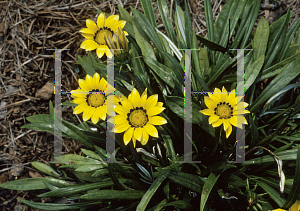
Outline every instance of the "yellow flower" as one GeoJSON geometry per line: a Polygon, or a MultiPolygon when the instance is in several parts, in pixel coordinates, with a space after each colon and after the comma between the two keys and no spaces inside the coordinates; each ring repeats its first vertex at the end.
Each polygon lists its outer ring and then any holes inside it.
{"type": "Polygon", "coordinates": [[[100,81],[100,75],[96,72],[93,77],[87,74],[85,80],[79,78],[79,85],[81,89],[72,90],[71,92],[73,99],[74,97],[73,103],[78,104],[75,108],[73,114],[78,114],[83,112],[83,121],[86,121],[91,118],[92,122],[95,124],[98,122],[99,118],[105,121],[106,117],[107,97],[106,98],[107,85],[107,81],[102,77],[100,81]]]}
{"type": "MultiPolygon", "coordinates": [[[[87,51],[91,51],[97,49],[96,52],[98,57],[101,58],[105,52],[107,56],[107,57],[111,58],[113,54],[105,49],[109,49],[106,43],[105,39],[106,35],[112,39],[114,34],[117,33],[118,28],[123,29],[126,23],[126,21],[120,20],[119,22],[119,16],[117,15],[112,15],[110,16],[106,19],[105,15],[102,13],[98,15],[97,22],[97,26],[92,20],[88,19],[86,20],[86,24],[87,28],[82,29],[79,31],[87,40],[83,41],[80,47],[81,48],[86,50],[87,51]]],[[[127,34],[127,31],[123,33],[127,34]]]]}
{"type": "Polygon", "coordinates": [[[115,111],[119,114],[112,118],[107,121],[116,124],[112,132],[119,133],[125,132],[123,139],[126,146],[132,139],[135,148],[136,140],[140,141],[143,146],[148,142],[149,136],[158,137],[158,130],[152,125],[160,125],[168,123],[164,118],[159,116],[154,116],[160,113],[165,109],[162,102],[158,102],[158,95],[152,95],[147,100],[147,88],[141,96],[136,89],[132,89],[134,90],[129,94],[128,99],[121,95],[121,105],[115,105],[115,111]]]}
{"type": "Polygon", "coordinates": [[[226,138],[228,138],[232,131],[232,125],[236,127],[242,128],[242,124],[248,124],[245,118],[241,114],[251,113],[243,108],[245,108],[248,106],[248,103],[244,102],[237,103],[243,98],[241,97],[236,97],[234,89],[228,94],[226,89],[223,86],[222,91],[216,87],[213,94],[208,92],[208,96],[204,96],[204,101],[208,109],[201,110],[200,112],[204,114],[209,116],[209,124],[212,124],[213,127],[218,127],[223,124],[226,134],[226,138]]]}
{"type": "MultiPolygon", "coordinates": [[[[300,202],[298,199],[289,209],[288,211],[300,211],[300,202]]],[[[285,211],[287,210],[279,209],[275,209],[275,210],[272,211],[285,211]]]]}

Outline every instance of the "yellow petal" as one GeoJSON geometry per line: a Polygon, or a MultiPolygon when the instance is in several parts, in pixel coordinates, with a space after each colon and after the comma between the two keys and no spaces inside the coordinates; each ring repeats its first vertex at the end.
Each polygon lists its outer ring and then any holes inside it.
{"type": "Polygon", "coordinates": [[[226,138],[228,138],[230,135],[232,131],[232,127],[229,123],[229,125],[226,131],[225,130],[226,134],[226,138]]]}
{"type": "Polygon", "coordinates": [[[134,133],[134,138],[139,141],[141,140],[142,135],[142,131],[143,129],[139,127],[140,128],[135,128],[134,133]]]}
{"type": "Polygon", "coordinates": [[[221,96],[220,94],[214,94],[208,93],[209,98],[213,100],[213,101],[217,101],[218,102],[222,101],[221,96]]]}
{"type": "Polygon", "coordinates": [[[110,28],[114,28],[113,27],[115,23],[115,22],[119,20],[119,16],[117,15],[112,15],[108,17],[105,22],[105,26],[110,28]]]}
{"type": "Polygon", "coordinates": [[[129,113],[131,108],[132,109],[133,109],[133,105],[132,104],[125,96],[121,96],[121,103],[126,113],[129,113]]]}
{"type": "Polygon", "coordinates": [[[107,57],[110,59],[112,59],[113,55],[113,50],[112,49],[108,49],[106,52],[107,57]]]}
{"type": "Polygon", "coordinates": [[[99,89],[100,83],[100,75],[97,73],[95,73],[92,79],[93,89],[99,89]]]}
{"type": "Polygon", "coordinates": [[[107,90],[107,81],[103,78],[101,78],[99,88],[101,91],[106,92],[107,90]]]}
{"type": "Polygon", "coordinates": [[[127,122],[126,123],[120,124],[115,125],[114,130],[113,128],[113,132],[117,133],[121,133],[127,130],[130,126],[127,122]]]}
{"type": "Polygon", "coordinates": [[[147,98],[147,87],[141,96],[141,100],[140,104],[144,109],[145,107],[145,106],[147,98]]]}
{"type": "Polygon", "coordinates": [[[152,116],[151,118],[150,116],[149,123],[149,124],[156,125],[162,125],[167,123],[167,120],[165,118],[158,116],[152,116]]]}
{"type": "Polygon", "coordinates": [[[222,119],[220,119],[217,121],[212,123],[213,128],[214,127],[218,127],[223,123],[222,119]]]}
{"type": "Polygon", "coordinates": [[[119,114],[123,115],[127,115],[127,113],[124,109],[124,107],[120,105],[116,105],[115,108],[115,112],[117,112],[119,114]]]}
{"type": "Polygon", "coordinates": [[[96,108],[96,112],[98,113],[99,118],[103,120],[104,122],[106,118],[106,106],[102,105],[104,106],[101,106],[96,108]]]}
{"type": "Polygon", "coordinates": [[[229,121],[230,120],[224,119],[223,119],[223,125],[225,132],[228,128],[230,124],[229,121]]]}
{"type": "Polygon", "coordinates": [[[105,18],[106,20],[105,15],[106,14],[102,13],[100,14],[99,15],[97,19],[97,25],[99,28],[103,28],[105,24],[105,18]]]}
{"type": "Polygon", "coordinates": [[[99,120],[99,116],[98,116],[97,112],[94,112],[91,119],[93,120],[91,121],[95,124],[97,124],[98,120],[99,120]]]}
{"type": "Polygon", "coordinates": [[[77,114],[81,113],[86,109],[87,109],[88,106],[86,102],[84,103],[79,105],[74,108],[73,114],[77,114]]]}
{"type": "Polygon", "coordinates": [[[208,116],[214,115],[215,111],[211,109],[203,109],[205,110],[201,110],[200,112],[205,115],[209,115],[208,116]]]}
{"type": "Polygon", "coordinates": [[[158,138],[158,132],[156,128],[152,125],[148,123],[144,126],[144,128],[148,134],[154,137],[158,138]]]}
{"type": "Polygon", "coordinates": [[[98,28],[97,25],[94,23],[95,22],[90,19],[87,19],[86,21],[86,25],[89,29],[95,33],[98,31],[98,28]]]}
{"type": "Polygon", "coordinates": [[[145,110],[146,109],[153,107],[157,104],[158,99],[158,95],[156,94],[151,96],[146,100],[145,106],[145,110]]]}
{"type": "Polygon", "coordinates": [[[131,93],[130,98],[131,99],[128,99],[132,104],[134,108],[139,107],[140,107],[140,95],[138,91],[134,88],[131,93]]]}
{"type": "Polygon", "coordinates": [[[74,100],[72,102],[79,105],[80,104],[86,103],[86,98],[74,98],[74,100]]]}
{"type": "Polygon", "coordinates": [[[102,48],[98,48],[96,49],[96,53],[98,57],[99,58],[100,58],[104,55],[105,51],[105,50],[100,49],[102,48]]]}
{"type": "Polygon", "coordinates": [[[78,80],[78,81],[80,88],[84,91],[91,91],[90,86],[90,84],[87,84],[85,80],[81,79],[78,80]]]}
{"type": "Polygon", "coordinates": [[[142,145],[144,145],[148,142],[149,136],[145,129],[143,127],[142,132],[142,136],[141,141],[140,141],[142,145]]]}
{"type": "Polygon", "coordinates": [[[114,27],[116,29],[120,28],[123,29],[126,23],[126,21],[121,20],[119,21],[118,22],[114,27]]]}
{"type": "Polygon", "coordinates": [[[128,122],[127,117],[127,115],[117,115],[114,117],[115,123],[116,124],[121,124],[125,122],[128,122]]]}
{"type": "Polygon", "coordinates": [[[84,28],[80,30],[79,33],[84,34],[94,35],[93,36],[95,35],[95,32],[92,30],[88,28],[84,28]]]}
{"type": "Polygon", "coordinates": [[[82,36],[89,40],[94,40],[94,35],[90,34],[81,33],[82,36]]]}
{"type": "Polygon", "coordinates": [[[92,40],[86,40],[82,42],[80,46],[80,48],[85,49],[87,51],[91,51],[96,49],[99,45],[99,44],[92,40]]]}
{"type": "Polygon", "coordinates": [[[232,116],[229,120],[230,124],[231,124],[236,127],[237,127],[237,116],[232,116]]]}
{"type": "Polygon", "coordinates": [[[206,96],[204,98],[204,102],[207,107],[211,109],[215,109],[213,108],[217,107],[218,102],[216,101],[214,101],[210,98],[206,96]]]}
{"type": "Polygon", "coordinates": [[[136,140],[133,135],[132,139],[134,148],[136,147],[136,140]]]}
{"type": "Polygon", "coordinates": [[[231,106],[235,106],[237,104],[235,94],[236,96],[235,89],[234,89],[228,94],[228,98],[227,101],[231,106]]]}
{"type": "Polygon", "coordinates": [[[161,107],[163,106],[163,103],[161,102],[156,102],[158,103],[154,106],[161,107]]]}
{"type": "Polygon", "coordinates": [[[219,88],[215,88],[214,91],[215,94],[221,94],[222,92],[219,88]]]}
{"type": "Polygon", "coordinates": [[[165,108],[166,107],[153,107],[149,109],[148,108],[147,113],[148,117],[151,117],[156,115],[162,112],[165,108]]]}
{"type": "Polygon", "coordinates": [[[127,145],[131,140],[133,136],[134,128],[133,127],[129,127],[131,128],[127,129],[124,135],[123,140],[125,145],[127,145]]]}
{"type": "Polygon", "coordinates": [[[95,110],[95,108],[93,107],[88,106],[88,108],[84,110],[83,117],[83,121],[86,121],[90,119],[93,114],[95,110]]]}
{"type": "Polygon", "coordinates": [[[228,98],[228,94],[227,91],[223,85],[222,91],[222,95],[221,96],[222,102],[227,102],[228,98]]]}
{"type": "Polygon", "coordinates": [[[213,124],[211,123],[216,122],[219,120],[219,116],[215,115],[213,115],[209,117],[209,124],[213,124]]]}

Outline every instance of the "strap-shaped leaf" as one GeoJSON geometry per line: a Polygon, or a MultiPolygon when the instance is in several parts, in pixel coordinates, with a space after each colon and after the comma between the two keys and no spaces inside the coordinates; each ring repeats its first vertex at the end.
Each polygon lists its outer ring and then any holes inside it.
{"type": "Polygon", "coordinates": [[[287,199],[284,205],[283,206],[284,209],[289,209],[296,201],[297,200],[300,193],[300,151],[298,146],[297,152],[296,169],[295,171],[293,185],[290,194],[289,194],[287,199]]]}
{"type": "Polygon", "coordinates": [[[168,6],[166,2],[166,0],[158,0],[157,3],[157,4],[161,17],[163,23],[168,36],[175,45],[177,42],[177,41],[171,20],[168,18],[169,12],[168,6]]]}
{"type": "Polygon", "coordinates": [[[154,12],[154,10],[152,4],[152,0],[141,0],[141,4],[145,15],[150,22],[153,27],[157,28],[156,19],[154,12]]]}
{"type": "Polygon", "coordinates": [[[200,204],[200,211],[203,211],[207,200],[211,191],[218,179],[221,174],[217,174],[217,175],[212,172],[208,177],[207,180],[206,180],[202,190],[200,204]]]}
{"type": "Polygon", "coordinates": [[[205,179],[195,175],[182,172],[178,172],[174,171],[168,169],[156,168],[158,171],[176,183],[184,186],[199,193],[201,193],[202,188],[204,184],[205,179]]]}
{"type": "Polygon", "coordinates": [[[147,191],[143,196],[139,204],[138,205],[136,210],[139,211],[144,211],[146,208],[148,204],[152,197],[155,193],[162,183],[166,178],[163,174],[160,174],[152,184],[147,191]]]}

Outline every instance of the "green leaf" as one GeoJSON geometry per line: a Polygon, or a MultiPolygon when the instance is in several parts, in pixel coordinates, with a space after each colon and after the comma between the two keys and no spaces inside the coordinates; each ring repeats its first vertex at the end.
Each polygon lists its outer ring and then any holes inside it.
{"type": "Polygon", "coordinates": [[[175,27],[177,35],[178,41],[178,45],[179,49],[187,48],[186,47],[186,41],[185,30],[184,25],[185,27],[185,22],[184,13],[180,7],[176,4],[175,9],[176,7],[175,23],[175,27]]]}
{"type": "Polygon", "coordinates": [[[284,40],[286,41],[285,42],[283,46],[283,50],[281,50],[278,61],[282,61],[285,58],[287,58],[286,54],[288,50],[292,40],[293,39],[296,32],[300,25],[300,19],[298,19],[291,27],[288,32],[286,37],[288,38],[284,40]]]}
{"type": "Polygon", "coordinates": [[[294,61],[288,65],[282,70],[280,74],[278,74],[262,92],[258,97],[253,103],[250,108],[250,112],[254,112],[272,96],[275,94],[287,85],[295,78],[299,75],[299,71],[300,59],[294,61]]]}
{"type": "Polygon", "coordinates": [[[145,65],[143,59],[139,54],[137,50],[134,45],[131,45],[130,55],[132,59],[131,60],[132,68],[134,75],[135,76],[139,79],[144,87],[147,88],[150,93],[150,94],[154,94],[152,87],[150,85],[150,80],[145,68],[145,65]]]}
{"type": "Polygon", "coordinates": [[[298,146],[297,152],[296,169],[295,171],[293,185],[290,194],[289,194],[287,199],[285,203],[282,207],[284,209],[288,209],[295,203],[299,196],[300,192],[300,151],[298,146]]]}
{"type": "Polygon", "coordinates": [[[265,55],[267,49],[269,34],[269,24],[267,20],[263,17],[259,20],[258,24],[255,35],[254,34],[253,44],[253,48],[254,52],[253,53],[254,61],[258,60],[262,55],[265,55]]]}
{"type": "Polygon", "coordinates": [[[138,25],[138,24],[135,18],[134,17],[132,22],[133,24],[133,29],[136,39],[137,44],[138,44],[142,51],[142,55],[149,57],[150,57],[155,60],[156,60],[156,57],[152,47],[148,40],[144,37],[143,32],[138,25]]]}
{"type": "MultiPolygon", "coordinates": [[[[213,136],[215,135],[214,132],[214,130],[211,125],[209,125],[207,118],[200,112],[198,112],[202,109],[195,103],[192,103],[192,123],[195,124],[200,124],[200,127],[205,130],[213,136]]],[[[176,114],[182,119],[184,120],[184,98],[179,97],[175,96],[166,96],[166,102],[168,107],[176,114]]]]}
{"type": "Polygon", "coordinates": [[[168,18],[169,12],[168,6],[166,0],[158,0],[157,3],[157,4],[162,21],[168,36],[175,45],[177,42],[177,41],[171,20],[168,18]]]}
{"type": "Polygon", "coordinates": [[[49,113],[51,118],[51,122],[52,120],[54,123],[54,110],[52,101],[50,99],[49,104],[49,113]]]}
{"type": "Polygon", "coordinates": [[[62,119],[62,124],[57,126],[62,126],[59,129],[70,137],[76,140],[77,141],[82,143],[88,146],[89,148],[94,149],[94,145],[86,138],[86,136],[83,131],[79,127],[72,124],[67,121],[62,119]]]}
{"type": "Polygon", "coordinates": [[[270,26],[270,31],[269,46],[272,43],[276,35],[280,29],[282,25],[286,20],[288,18],[288,23],[291,18],[293,14],[291,12],[288,17],[287,15],[288,14],[286,14],[282,16],[277,20],[273,22],[270,26]]]}
{"type": "Polygon", "coordinates": [[[255,81],[255,80],[259,74],[262,67],[263,66],[265,57],[263,53],[256,61],[254,61],[246,71],[245,74],[245,93],[255,81]]]}
{"type": "Polygon", "coordinates": [[[138,205],[136,210],[139,211],[144,211],[146,208],[148,204],[152,197],[155,193],[162,183],[166,178],[163,174],[160,174],[156,179],[151,185],[149,189],[147,191],[143,196],[139,204],[138,205]]]}
{"type": "Polygon", "coordinates": [[[60,177],[58,173],[50,166],[46,164],[39,162],[31,162],[31,165],[38,170],[42,172],[51,176],[59,178],[60,177]]]}
{"type": "MultiPolygon", "coordinates": [[[[130,6],[131,10],[133,13],[136,19],[136,20],[139,24],[145,33],[151,40],[154,44],[157,49],[162,50],[162,45],[159,39],[155,29],[148,20],[142,13],[130,6]]],[[[138,40],[137,36],[136,39],[137,40],[138,40]]]]}
{"type": "Polygon", "coordinates": [[[178,200],[171,202],[167,203],[163,203],[156,207],[154,211],[158,211],[163,210],[161,209],[165,207],[172,206],[180,209],[187,210],[194,210],[194,208],[190,203],[190,202],[183,200],[178,200]]]}
{"type": "Polygon", "coordinates": [[[184,1],[185,3],[185,13],[184,11],[185,17],[185,24],[184,26],[186,38],[186,47],[189,49],[194,49],[192,45],[193,33],[194,33],[193,30],[192,24],[189,11],[186,0],[184,1]]]}
{"type": "Polygon", "coordinates": [[[46,203],[34,202],[23,199],[19,199],[20,201],[29,206],[37,209],[44,210],[51,210],[55,211],[62,210],[71,210],[75,209],[86,208],[89,206],[98,205],[104,203],[100,201],[90,202],[85,202],[68,204],[54,203],[46,203]]]}
{"type": "Polygon", "coordinates": [[[200,211],[203,211],[207,200],[211,191],[218,179],[221,174],[215,175],[217,174],[212,173],[208,176],[207,180],[206,180],[202,190],[201,196],[200,207],[200,211]]]}
{"type": "Polygon", "coordinates": [[[165,144],[166,149],[167,153],[167,157],[174,161],[175,161],[177,160],[176,155],[176,154],[173,144],[171,137],[171,136],[164,131],[162,131],[161,136],[165,144]]]}
{"type": "Polygon", "coordinates": [[[195,175],[182,172],[178,172],[167,169],[163,169],[158,167],[156,169],[165,176],[172,180],[172,181],[176,183],[184,186],[199,193],[201,193],[202,187],[204,185],[205,179],[195,175]]]}
{"type": "Polygon", "coordinates": [[[289,18],[288,17],[290,13],[290,9],[289,8],[287,13],[288,15],[278,31],[275,35],[274,39],[271,44],[267,52],[266,57],[266,63],[264,67],[265,68],[269,68],[277,55],[282,49],[281,49],[284,43],[284,42],[286,35],[286,30],[287,32],[289,18]]]}
{"type": "Polygon", "coordinates": [[[70,106],[75,107],[79,105],[74,103],[73,103],[70,101],[66,101],[61,104],[64,106],[70,106]]]}
{"type": "Polygon", "coordinates": [[[153,74],[154,73],[156,75],[168,85],[173,88],[174,88],[175,85],[174,84],[173,79],[175,76],[174,72],[169,68],[153,59],[149,57],[145,56],[144,59],[145,63],[151,68],[153,74]]]}
{"type": "Polygon", "coordinates": [[[81,151],[87,156],[93,159],[99,160],[101,161],[105,161],[107,160],[103,160],[98,154],[93,151],[81,148],[81,151]]]}
{"type": "Polygon", "coordinates": [[[240,46],[240,49],[244,49],[249,41],[249,38],[251,34],[252,30],[258,15],[260,8],[261,1],[259,0],[255,0],[253,1],[248,1],[250,5],[251,4],[252,4],[251,7],[250,15],[248,16],[244,16],[246,20],[246,22],[244,26],[245,28],[245,34],[241,33],[242,38],[243,38],[242,42],[240,46]]]}
{"type": "Polygon", "coordinates": [[[97,63],[95,58],[94,55],[93,56],[91,52],[88,52],[88,55],[84,57],[80,57],[78,54],[78,62],[74,64],[80,64],[86,73],[87,74],[91,76],[93,76],[96,71],[96,66],[101,65],[97,63]]]}
{"type": "Polygon", "coordinates": [[[131,23],[132,19],[132,15],[131,17],[130,15],[124,8],[119,5],[118,6],[118,11],[120,12],[121,18],[121,19],[126,21],[126,23],[123,29],[124,31],[128,32],[128,34],[134,38],[135,37],[134,34],[133,29],[131,23]]]}
{"type": "Polygon", "coordinates": [[[111,181],[105,181],[96,183],[89,184],[85,184],[75,185],[67,187],[56,189],[58,190],[54,190],[38,195],[38,197],[66,197],[71,196],[78,193],[83,193],[86,191],[94,189],[106,188],[112,186],[113,186],[114,183],[111,181]]]}
{"type": "Polygon", "coordinates": [[[227,51],[227,49],[222,46],[219,45],[213,42],[208,40],[203,37],[199,36],[201,35],[196,35],[197,39],[204,45],[209,49],[213,51],[218,51],[224,53],[228,52],[227,51]]]}
{"type": "Polygon", "coordinates": [[[106,165],[108,164],[104,164],[104,163],[102,164],[92,164],[82,165],[76,168],[75,171],[78,172],[90,172],[96,170],[101,169],[108,166],[106,165]]]}
{"type": "MultiPolygon", "coordinates": [[[[276,156],[280,158],[280,159],[284,161],[285,160],[296,160],[297,158],[297,153],[298,149],[294,149],[290,150],[287,150],[276,153],[276,156]]],[[[244,165],[251,165],[265,163],[270,162],[274,162],[274,157],[270,155],[266,155],[261,157],[249,160],[249,162],[241,164],[244,165]]]]}
{"type": "Polygon", "coordinates": [[[44,183],[45,182],[49,183],[57,187],[65,187],[74,184],[63,180],[56,179],[52,178],[38,177],[36,178],[30,178],[15,180],[8,182],[0,184],[1,189],[2,188],[14,190],[26,191],[33,190],[46,189],[46,187],[44,183]]]}
{"type": "MultiPolygon", "coordinates": [[[[86,158],[82,156],[74,154],[65,154],[67,155],[62,155],[62,164],[65,163],[70,163],[79,164],[77,165],[82,164],[99,164],[103,162],[89,158],[86,158]]],[[[60,162],[55,162],[58,163],[60,162]]]]}
{"type": "Polygon", "coordinates": [[[80,197],[81,199],[88,200],[115,200],[113,199],[122,200],[126,200],[139,199],[143,197],[144,193],[144,192],[136,190],[121,190],[123,191],[115,190],[99,190],[91,193],[88,193],[80,197]]]}
{"type": "Polygon", "coordinates": [[[273,201],[277,203],[279,207],[282,207],[284,205],[285,201],[285,199],[280,197],[280,194],[275,190],[268,185],[263,182],[259,181],[257,183],[273,200],[273,201]]]}
{"type": "Polygon", "coordinates": [[[213,12],[210,1],[208,0],[204,0],[205,19],[206,20],[207,32],[207,36],[208,40],[211,40],[209,41],[214,42],[215,38],[214,40],[214,29],[213,25],[214,27],[213,18],[213,12]]]}
{"type": "Polygon", "coordinates": [[[154,10],[152,4],[152,0],[141,0],[141,4],[145,15],[150,22],[153,27],[157,28],[156,19],[154,12],[154,10]]]}

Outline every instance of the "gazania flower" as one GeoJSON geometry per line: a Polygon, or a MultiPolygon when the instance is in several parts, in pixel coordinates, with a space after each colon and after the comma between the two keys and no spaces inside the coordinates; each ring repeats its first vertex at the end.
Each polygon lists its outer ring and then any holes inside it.
{"type": "Polygon", "coordinates": [[[166,108],[162,107],[163,103],[158,102],[158,95],[152,95],[147,100],[147,88],[141,96],[136,89],[132,89],[134,90],[129,94],[128,99],[121,95],[121,105],[115,105],[115,111],[120,115],[116,115],[115,117],[107,120],[115,124],[113,132],[118,133],[125,132],[123,139],[126,146],[132,139],[135,148],[136,140],[140,141],[143,146],[148,142],[149,136],[158,137],[158,130],[152,125],[162,125],[168,122],[162,117],[156,115],[162,112],[166,108]]]}
{"type": "MultiPolygon", "coordinates": [[[[100,75],[96,72],[93,77],[87,74],[85,80],[79,78],[79,85],[81,89],[72,90],[71,92],[73,99],[74,97],[73,103],[78,104],[75,108],[73,114],[78,114],[83,112],[83,120],[87,122],[90,118],[95,125],[99,119],[105,120],[107,111],[106,112],[107,102],[106,92],[107,90],[107,81],[102,77],[100,81],[100,75]]],[[[115,96],[115,102],[117,99],[115,96]]]]}
{"type": "Polygon", "coordinates": [[[223,86],[222,91],[216,87],[213,94],[208,92],[208,96],[204,97],[205,104],[209,108],[199,111],[202,113],[209,116],[209,124],[212,124],[213,127],[218,127],[223,124],[224,129],[226,133],[226,138],[228,138],[232,131],[232,125],[236,127],[242,128],[242,124],[248,124],[246,120],[241,114],[251,113],[243,108],[245,108],[248,106],[248,103],[243,102],[239,102],[243,97],[236,97],[234,89],[228,94],[226,89],[223,86]]]}
{"type": "MultiPolygon", "coordinates": [[[[102,13],[98,16],[97,20],[97,24],[95,24],[92,20],[88,19],[86,20],[86,24],[87,28],[82,29],[79,31],[87,40],[83,41],[80,47],[81,48],[86,50],[87,51],[91,51],[97,49],[96,52],[98,57],[101,58],[105,52],[107,56],[107,57],[111,58],[113,54],[105,49],[109,49],[106,43],[105,38],[107,36],[109,36],[112,40],[114,35],[120,27],[122,30],[126,23],[126,21],[120,20],[119,22],[119,16],[117,15],[112,15],[110,16],[106,19],[105,15],[102,13]]],[[[127,34],[127,31],[123,33],[127,34]]]]}

